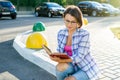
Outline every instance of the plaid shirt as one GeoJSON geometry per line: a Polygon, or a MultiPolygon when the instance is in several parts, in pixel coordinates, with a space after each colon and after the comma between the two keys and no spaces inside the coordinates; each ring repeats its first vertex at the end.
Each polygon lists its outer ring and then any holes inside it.
{"type": "MultiPolygon", "coordinates": [[[[90,54],[90,46],[89,35],[88,31],[81,29],[77,29],[74,33],[72,37],[72,54],[71,59],[74,61],[71,63],[76,64],[77,64],[81,70],[85,71],[87,74],[89,78],[89,80],[96,80],[97,78],[98,71],[99,71],[94,60],[90,54]]],[[[59,31],[57,36],[58,44],[57,51],[62,53],[66,53],[64,51],[65,44],[66,46],[66,42],[68,35],[68,31],[67,29],[63,29],[59,31]]]]}

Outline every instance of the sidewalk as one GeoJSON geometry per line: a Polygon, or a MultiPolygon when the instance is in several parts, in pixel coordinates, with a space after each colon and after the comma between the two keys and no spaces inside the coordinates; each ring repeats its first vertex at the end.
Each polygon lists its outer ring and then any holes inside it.
{"type": "MultiPolygon", "coordinates": [[[[120,41],[116,38],[114,36],[111,31],[110,32],[109,26],[105,26],[109,24],[107,23],[101,23],[97,22],[95,23],[89,24],[84,28],[86,29],[90,32],[91,36],[90,38],[91,40],[91,52],[97,63],[99,68],[101,71],[100,79],[98,80],[120,80],[120,41]]],[[[56,47],[56,39],[55,39],[57,32],[62,25],[60,25],[56,27],[54,25],[52,28],[48,27],[44,33],[46,36],[49,42],[48,42],[50,46],[52,46],[51,50],[55,51],[56,47]]]]}
{"type": "Polygon", "coordinates": [[[103,27],[105,26],[101,26],[106,24],[101,23],[97,23],[91,26],[95,28],[94,29],[90,28],[90,27],[89,25],[87,29],[90,31],[91,35],[91,49],[93,56],[97,62],[98,65],[100,69],[102,74],[100,76],[100,80],[120,80],[120,40],[118,40],[118,39],[114,37],[113,33],[110,31],[109,26],[103,27]],[[97,24],[97,28],[96,26],[97,24]]]}
{"type": "Polygon", "coordinates": [[[31,17],[35,16],[34,13],[34,11],[17,11],[17,17],[31,17]]]}
{"type": "Polygon", "coordinates": [[[20,15],[30,15],[34,14],[34,11],[17,11],[17,14],[20,15]]]}

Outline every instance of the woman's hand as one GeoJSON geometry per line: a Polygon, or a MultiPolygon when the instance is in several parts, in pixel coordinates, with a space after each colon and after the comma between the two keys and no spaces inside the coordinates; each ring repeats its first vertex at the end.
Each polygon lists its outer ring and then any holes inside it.
{"type": "Polygon", "coordinates": [[[72,59],[71,58],[67,59],[62,59],[56,56],[50,56],[50,59],[57,62],[62,63],[67,63],[65,62],[69,63],[67,62],[72,62],[72,59]]]}
{"type": "Polygon", "coordinates": [[[75,77],[71,76],[67,77],[63,80],[76,80],[75,77]]]}
{"type": "MultiPolygon", "coordinates": [[[[51,54],[50,58],[51,60],[61,63],[65,63],[63,62],[67,63],[65,62],[69,63],[67,62],[72,62],[72,59],[71,58],[67,59],[62,59],[59,57],[54,55],[53,57],[51,54]]],[[[56,53],[52,53],[55,54],[63,54],[65,53],[54,52],[56,53]]]]}
{"type": "Polygon", "coordinates": [[[60,60],[60,58],[55,56],[50,56],[50,59],[54,61],[59,62],[60,60]]]}

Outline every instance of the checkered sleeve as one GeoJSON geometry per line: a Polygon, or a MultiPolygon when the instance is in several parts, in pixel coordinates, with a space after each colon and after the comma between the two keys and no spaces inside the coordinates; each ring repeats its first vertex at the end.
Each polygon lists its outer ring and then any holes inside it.
{"type": "Polygon", "coordinates": [[[64,45],[66,44],[65,34],[65,30],[60,30],[57,35],[57,39],[58,43],[57,41],[58,46],[57,47],[57,51],[63,53],[64,49],[64,45]]]}
{"type": "MultiPolygon", "coordinates": [[[[75,60],[72,61],[76,61],[73,63],[80,63],[89,52],[90,44],[89,37],[89,33],[88,32],[84,32],[84,33],[79,41],[78,46],[78,53],[77,51],[78,55],[77,53],[76,55],[71,58],[75,60]]],[[[80,36],[76,36],[79,37],[80,39],[80,36]]]]}

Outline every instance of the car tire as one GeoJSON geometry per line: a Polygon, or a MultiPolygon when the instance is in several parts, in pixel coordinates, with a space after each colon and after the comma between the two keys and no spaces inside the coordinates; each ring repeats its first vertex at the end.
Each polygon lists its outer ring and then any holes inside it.
{"type": "Polygon", "coordinates": [[[11,15],[11,19],[16,19],[16,15],[12,16],[11,15]]]}
{"type": "Polygon", "coordinates": [[[92,15],[93,17],[97,16],[97,11],[93,10],[95,11],[92,11],[92,15]]]}
{"type": "Polygon", "coordinates": [[[52,16],[51,12],[48,12],[47,16],[48,14],[48,17],[52,17],[52,16]]]}
{"type": "Polygon", "coordinates": [[[39,17],[39,14],[36,10],[35,15],[37,17],[39,17]]]}
{"type": "Polygon", "coordinates": [[[88,13],[88,16],[91,16],[91,13],[88,13]]]}

